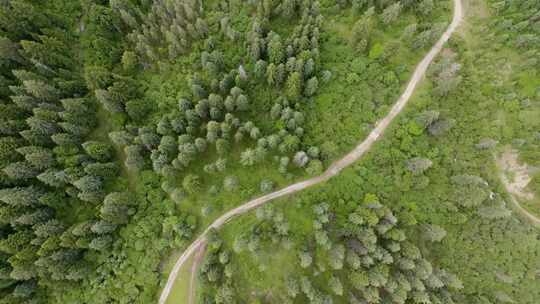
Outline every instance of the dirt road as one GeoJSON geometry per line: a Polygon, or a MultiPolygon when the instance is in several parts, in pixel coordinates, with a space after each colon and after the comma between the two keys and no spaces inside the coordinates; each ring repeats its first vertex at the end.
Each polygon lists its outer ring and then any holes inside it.
{"type": "Polygon", "coordinates": [[[206,236],[209,230],[219,228],[237,216],[243,214],[264,204],[274,199],[300,191],[325,181],[336,175],[342,170],[356,161],[361,158],[382,135],[394,118],[401,112],[412,95],[417,85],[422,79],[426,72],[427,68],[440,51],[462,21],[463,11],[461,0],[454,0],[454,13],[452,21],[447,29],[429,52],[417,66],[404,92],[399,98],[390,111],[383,119],[378,122],[376,126],[370,133],[367,138],[346,155],[332,164],[324,173],[316,177],[300,182],[294,184],[282,189],[249,201],[242,205],[227,212],[214,221],[183,253],[177,261],[160,296],[159,304],[165,304],[167,298],[172,288],[181,267],[186,261],[200,246],[204,246],[206,242],[206,236]]]}
{"type": "Polygon", "coordinates": [[[194,304],[196,300],[195,293],[196,289],[197,275],[199,266],[203,260],[205,251],[206,249],[206,244],[201,244],[203,245],[199,246],[194,258],[191,269],[191,275],[189,285],[189,293],[188,304],[194,304]]]}

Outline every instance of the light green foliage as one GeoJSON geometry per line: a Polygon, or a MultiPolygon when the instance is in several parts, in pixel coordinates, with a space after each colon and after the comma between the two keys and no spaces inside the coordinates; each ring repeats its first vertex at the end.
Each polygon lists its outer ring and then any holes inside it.
{"type": "Polygon", "coordinates": [[[192,174],[189,174],[184,177],[182,184],[184,190],[191,194],[194,194],[198,192],[200,188],[200,177],[196,175],[192,174]]]}
{"type": "MultiPolygon", "coordinates": [[[[1,303],[154,303],[169,263],[164,259],[172,250],[182,250],[212,219],[245,200],[306,177],[320,174],[328,164],[357,143],[390,108],[419,59],[447,27],[451,1],[246,1],[34,1],[16,0],[3,3],[0,12],[0,293],[1,303]]],[[[528,1],[487,2],[489,8],[480,20],[468,19],[459,39],[455,35],[415,92],[414,98],[363,160],[333,179],[274,208],[263,208],[222,232],[211,231],[197,296],[203,303],[327,303],[469,303],[500,302],[533,303],[539,297],[534,279],[538,248],[538,234],[515,219],[492,166],[491,157],[509,144],[518,151],[523,161],[538,167],[538,101],[536,3],[528,1]]],[[[482,3],[475,0],[468,6],[467,19],[475,16],[482,3]]],[[[536,175],[528,187],[538,194],[536,175]]]]}
{"type": "Polygon", "coordinates": [[[82,145],[85,150],[88,154],[90,156],[95,159],[99,161],[106,161],[110,159],[112,155],[112,150],[110,146],[104,143],[100,142],[93,141],[90,141],[86,142],[82,145]]]}
{"type": "MultiPolygon", "coordinates": [[[[460,302],[481,303],[510,301],[535,304],[534,278],[524,278],[529,273],[534,273],[534,259],[538,252],[537,233],[514,216],[509,215],[509,207],[501,198],[502,189],[498,183],[498,173],[494,170],[491,154],[504,144],[518,145],[513,137],[528,138],[529,144],[521,142],[520,150],[534,163],[534,142],[530,125],[524,124],[514,115],[516,111],[527,111],[528,103],[515,102],[512,92],[520,89],[514,85],[507,87],[494,70],[487,73],[483,69],[497,64],[482,65],[481,51],[489,53],[490,48],[478,49],[477,42],[488,33],[481,33],[476,39],[451,41],[452,50],[443,51],[443,55],[451,55],[451,62],[444,58],[434,66],[425,85],[420,87],[410,106],[387,132],[386,137],[364,160],[318,189],[309,190],[283,203],[286,215],[295,217],[297,223],[290,233],[300,233],[302,241],[297,241],[298,250],[295,254],[297,268],[283,275],[285,287],[292,275],[299,282],[300,292],[311,302],[323,299],[337,277],[345,289],[345,297],[332,297],[335,303],[377,302],[389,294],[379,292],[379,286],[389,286],[392,302],[445,303],[460,302]],[[320,221],[304,220],[306,206],[318,205],[321,200],[330,201],[336,214],[330,217],[330,239],[336,246],[345,238],[358,238],[358,243],[347,242],[343,269],[329,274],[331,254],[316,239],[322,239],[320,230],[328,229],[320,221]],[[510,284],[491,279],[502,269],[522,278],[522,284],[510,284]],[[500,142],[490,150],[476,148],[484,137],[500,142]],[[311,253],[312,263],[306,269],[300,267],[303,252],[311,253]],[[381,196],[396,216],[385,215],[387,208],[376,202],[381,196]],[[339,230],[338,222],[349,221],[345,229],[339,230]],[[354,197],[367,197],[364,203],[355,203],[354,197]],[[365,258],[367,252],[377,252],[373,257],[365,258]],[[384,244],[384,250],[377,250],[378,244],[384,244]],[[428,262],[437,260],[437,268],[428,262]],[[515,259],[516,254],[527,263],[515,259]],[[445,65],[446,73],[440,70],[445,65]]],[[[418,26],[415,47],[428,46],[441,33],[437,25],[428,30],[418,26]]],[[[423,1],[414,8],[423,16],[428,16],[437,10],[430,8],[433,2],[423,1]]],[[[276,260],[271,265],[273,275],[281,274],[284,262],[276,260]]],[[[242,268],[248,274],[235,277],[245,284],[257,272],[242,268]]],[[[257,258],[243,255],[244,263],[260,263],[261,252],[257,251],[257,258]]],[[[268,286],[269,278],[258,275],[260,286],[268,286]]],[[[246,225],[246,220],[239,225],[231,224],[231,233],[246,225]]],[[[286,293],[280,286],[274,286],[275,294],[286,293]]],[[[249,289],[240,289],[248,299],[249,289]]],[[[260,228],[260,222],[247,222],[260,228]]],[[[321,146],[323,157],[328,147],[321,146]]],[[[298,297],[294,291],[289,298],[298,297]]],[[[407,12],[405,1],[403,15],[407,12]]],[[[327,123],[324,128],[333,128],[327,123]]],[[[280,255],[272,250],[274,256],[280,255]]]]}

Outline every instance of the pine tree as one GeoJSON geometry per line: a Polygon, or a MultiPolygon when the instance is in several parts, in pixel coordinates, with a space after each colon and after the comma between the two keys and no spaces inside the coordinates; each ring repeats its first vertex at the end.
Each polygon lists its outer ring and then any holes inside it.
{"type": "Polygon", "coordinates": [[[432,166],[432,161],[428,159],[419,157],[415,157],[407,161],[406,165],[408,170],[409,170],[414,174],[421,174],[432,166]]]}
{"type": "Polygon", "coordinates": [[[345,256],[345,248],[342,244],[338,244],[331,249],[329,253],[329,263],[333,269],[334,269],[338,270],[343,268],[343,263],[345,256]]]}
{"type": "Polygon", "coordinates": [[[311,77],[306,83],[306,85],[304,91],[304,95],[308,97],[309,97],[313,96],[316,92],[318,88],[318,81],[316,77],[311,77]]]}
{"type": "Polygon", "coordinates": [[[266,71],[268,66],[267,62],[263,60],[258,60],[255,65],[254,72],[255,77],[259,78],[257,79],[261,79],[266,76],[266,71]]]}
{"type": "Polygon", "coordinates": [[[14,180],[27,180],[36,177],[39,171],[28,162],[24,161],[19,162],[14,162],[4,167],[2,170],[8,177],[14,180]]]}
{"type": "Polygon", "coordinates": [[[417,116],[415,120],[417,124],[423,128],[427,128],[439,119],[439,112],[437,111],[429,110],[421,113],[417,116]]]}
{"type": "Polygon", "coordinates": [[[291,277],[289,277],[286,279],[286,283],[287,293],[291,298],[296,298],[300,291],[300,288],[297,280],[291,277]]]}
{"type": "Polygon", "coordinates": [[[17,218],[16,217],[15,222],[22,225],[26,225],[30,226],[45,222],[46,221],[51,219],[54,215],[54,210],[50,208],[46,207],[41,207],[39,208],[34,210],[30,209],[30,211],[23,214],[17,218]]]}
{"type": "Polygon", "coordinates": [[[447,232],[441,227],[437,225],[431,224],[427,224],[422,226],[423,235],[426,240],[433,242],[439,242],[446,236],[447,232]]]}
{"type": "Polygon", "coordinates": [[[271,86],[276,86],[278,83],[279,85],[278,77],[277,66],[272,63],[270,63],[267,68],[266,71],[266,77],[267,83],[271,86]]]}
{"type": "Polygon", "coordinates": [[[269,42],[268,45],[268,52],[269,62],[274,64],[277,65],[281,63],[283,61],[284,57],[284,49],[281,41],[281,37],[277,34],[273,33],[270,37],[271,37],[269,42]]]}
{"type": "Polygon", "coordinates": [[[305,167],[308,162],[309,162],[309,158],[307,154],[303,151],[300,151],[296,153],[293,159],[294,164],[299,167],[305,167]]]}
{"type": "Polygon", "coordinates": [[[30,95],[43,101],[48,101],[50,102],[55,101],[61,96],[58,90],[52,86],[42,81],[36,80],[27,80],[22,82],[25,89],[30,95]]]}
{"type": "MultiPolygon", "coordinates": [[[[64,131],[71,134],[75,135],[77,137],[84,137],[89,134],[91,130],[88,128],[80,124],[71,123],[65,122],[58,123],[64,131]]],[[[57,133],[56,131],[49,131],[52,132],[57,133]]]]}
{"type": "Polygon", "coordinates": [[[0,36],[0,58],[10,60],[19,63],[24,63],[24,59],[22,57],[19,53],[19,46],[8,38],[6,37],[0,36]]]}
{"type": "Polygon", "coordinates": [[[384,9],[383,13],[381,14],[382,20],[384,24],[389,24],[397,20],[401,12],[402,8],[402,4],[398,1],[384,9]]]}
{"type": "Polygon", "coordinates": [[[38,224],[33,227],[34,233],[37,236],[42,238],[46,238],[57,235],[61,234],[65,229],[66,228],[60,221],[55,219],[52,219],[48,221],[40,224],[38,224]]]}
{"type": "Polygon", "coordinates": [[[100,177],[105,180],[105,179],[109,179],[115,177],[119,173],[119,169],[117,164],[113,162],[110,162],[106,163],[93,163],[87,164],[84,168],[84,172],[89,175],[92,175],[100,177]]]}
{"type": "Polygon", "coordinates": [[[113,242],[113,238],[109,235],[105,235],[94,238],[88,245],[89,248],[92,249],[99,251],[103,251],[107,249],[111,246],[113,242]]]}
{"type": "Polygon", "coordinates": [[[256,162],[257,164],[258,160],[256,152],[254,149],[247,149],[241,153],[240,163],[244,166],[253,166],[256,162]]]}
{"type": "Polygon", "coordinates": [[[36,116],[33,116],[26,119],[26,123],[31,129],[34,132],[41,135],[52,135],[58,132],[59,130],[58,125],[56,122],[46,119],[40,118],[36,116]]]}
{"type": "Polygon", "coordinates": [[[148,101],[141,99],[131,99],[125,103],[125,110],[129,117],[133,120],[137,122],[140,122],[144,120],[150,111],[151,109],[151,105],[148,101]]]}
{"type": "Polygon", "coordinates": [[[132,199],[128,193],[122,192],[113,192],[108,194],[105,198],[102,206],[100,209],[101,218],[113,224],[124,224],[128,222],[129,216],[136,212],[132,206],[132,199]]]}
{"type": "Polygon", "coordinates": [[[91,226],[91,230],[93,233],[100,234],[106,234],[111,233],[116,230],[117,226],[118,225],[102,220],[96,222],[91,226]]]}
{"type": "Polygon", "coordinates": [[[27,299],[31,297],[31,296],[37,289],[37,281],[35,280],[27,280],[29,281],[24,281],[21,283],[17,284],[15,288],[12,293],[15,298],[23,299],[27,299]]]}
{"type": "Polygon", "coordinates": [[[25,155],[25,159],[34,167],[40,170],[44,170],[50,168],[55,165],[55,159],[53,155],[50,151],[44,150],[40,151],[37,151],[37,152],[25,155]]]}
{"type": "Polygon", "coordinates": [[[302,92],[302,81],[301,76],[298,72],[294,72],[289,75],[286,85],[286,89],[287,97],[292,101],[297,101],[300,99],[302,92]]]}
{"type": "Polygon", "coordinates": [[[160,137],[155,133],[153,129],[145,129],[141,128],[140,130],[139,128],[139,135],[137,138],[142,145],[148,150],[151,150],[157,148],[160,142],[160,137]]]}
{"type": "Polygon", "coordinates": [[[112,113],[119,113],[123,112],[123,106],[121,102],[121,101],[114,97],[114,95],[109,92],[109,91],[101,89],[97,89],[99,90],[95,90],[95,96],[97,100],[101,103],[106,110],[112,113]]]}
{"type": "Polygon", "coordinates": [[[0,251],[10,254],[15,254],[21,251],[29,244],[31,240],[35,237],[31,229],[22,229],[8,235],[7,238],[0,239],[0,251]]]}
{"type": "Polygon", "coordinates": [[[96,192],[101,190],[102,188],[102,179],[96,176],[92,175],[86,175],[72,183],[74,186],[81,191],[86,192],[96,192]]]}
{"type": "Polygon", "coordinates": [[[274,182],[270,180],[266,179],[265,179],[261,181],[260,186],[260,191],[264,193],[267,193],[271,192],[274,188],[274,182]]]}

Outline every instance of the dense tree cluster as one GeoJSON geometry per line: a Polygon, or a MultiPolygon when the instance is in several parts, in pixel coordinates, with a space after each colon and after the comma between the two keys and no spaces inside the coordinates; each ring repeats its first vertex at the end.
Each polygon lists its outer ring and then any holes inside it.
{"type": "MultiPolygon", "coordinates": [[[[186,181],[191,165],[204,155],[215,152],[220,158],[204,165],[204,172],[210,174],[225,172],[230,157],[228,153],[234,145],[243,142],[256,142],[255,146],[248,147],[239,154],[239,164],[249,167],[265,161],[270,153],[281,155],[281,159],[277,156],[281,173],[287,173],[289,156],[297,167],[306,169],[309,174],[318,174],[322,169],[318,147],[306,147],[302,142],[305,118],[301,110],[304,103],[316,93],[319,84],[317,66],[319,59],[319,27],[322,21],[317,1],[305,1],[300,3],[278,5],[269,3],[257,7],[250,29],[246,34],[248,49],[253,61],[246,65],[233,62],[235,68],[227,69],[232,64],[226,61],[223,51],[218,48],[212,36],[205,40],[204,48],[199,53],[201,70],[194,73],[190,78],[189,86],[190,92],[177,100],[176,107],[161,117],[157,123],[136,127],[126,124],[124,130],[110,132],[109,137],[117,146],[123,148],[126,155],[125,163],[128,168],[137,171],[150,167],[164,178],[163,189],[171,193],[178,189],[172,186],[180,180],[186,181]],[[251,107],[251,91],[261,87],[283,91],[270,109],[270,117],[276,121],[277,128],[267,133],[246,117],[256,110],[251,107]],[[285,39],[269,29],[269,20],[280,13],[297,15],[300,19],[291,36],[285,39]]],[[[127,76],[116,76],[108,86],[95,90],[95,96],[110,113],[127,113],[130,120],[136,124],[144,121],[144,106],[134,106],[130,114],[129,103],[141,101],[141,93],[130,85],[132,78],[127,76]]],[[[153,19],[142,25],[164,23],[163,29],[178,22],[187,22],[192,19],[181,21],[168,12],[180,11],[187,14],[188,8],[198,7],[202,4],[195,1],[191,3],[155,2],[150,10],[153,19]],[[174,18],[165,22],[166,18],[174,18]]],[[[112,4],[124,20],[129,20],[133,10],[127,3],[118,1],[112,4]]],[[[182,183],[186,193],[195,194],[200,189],[191,189],[194,183],[182,183]]],[[[229,28],[228,21],[221,19],[221,28],[229,28]]]]}
{"type": "MultiPolygon", "coordinates": [[[[328,265],[332,274],[328,282],[331,291],[337,296],[343,295],[343,290],[348,290],[347,297],[351,303],[374,302],[389,300],[395,303],[405,303],[409,301],[420,303],[437,302],[452,303],[452,297],[449,291],[462,288],[460,281],[453,275],[443,270],[435,268],[425,259],[421,255],[419,250],[410,242],[406,240],[404,231],[398,228],[396,217],[385,207],[376,201],[372,201],[364,205],[358,207],[355,212],[349,214],[348,220],[337,231],[336,240],[322,252],[318,251],[314,262],[322,272],[326,267],[320,265],[328,265]],[[323,262],[316,261],[323,258],[323,262]]],[[[297,280],[301,282],[301,290],[312,303],[318,303],[325,298],[331,298],[315,286],[309,277],[304,275],[297,280]]],[[[316,215],[324,211],[325,205],[316,205],[316,215]]],[[[320,214],[314,223],[320,223],[320,214]]],[[[322,245],[318,240],[317,244],[322,245]]]]}
{"type": "MultiPolygon", "coordinates": [[[[113,150],[106,142],[90,139],[90,134],[96,126],[96,102],[90,95],[76,63],[75,37],[67,34],[68,24],[51,14],[39,12],[40,8],[26,1],[12,1],[0,5],[0,105],[3,121],[0,127],[0,264],[2,271],[0,293],[3,303],[38,303],[39,297],[33,297],[41,286],[46,286],[56,281],[81,281],[91,269],[83,257],[88,250],[102,251],[109,248],[114,240],[113,234],[119,224],[125,224],[135,208],[134,201],[122,193],[107,193],[107,184],[118,176],[119,168],[113,161],[113,150]],[[80,217],[66,218],[64,214],[92,208],[99,210],[80,217]]],[[[101,91],[100,98],[110,93],[101,91]]]]}
{"type": "MultiPolygon", "coordinates": [[[[379,22],[384,26],[390,25],[396,21],[404,10],[413,12],[422,21],[432,13],[434,4],[432,0],[412,1],[385,1],[372,3],[368,1],[356,0],[349,1],[345,0],[339,0],[337,5],[344,7],[351,5],[354,12],[361,16],[354,25],[351,40],[351,45],[359,52],[369,52],[370,57],[378,57],[377,45],[372,43],[372,37],[379,22]]],[[[445,28],[445,24],[425,22],[420,24],[414,23],[410,24],[403,32],[403,37],[412,41],[411,48],[418,49],[424,48],[432,44],[440,35],[445,28]]]]}
{"type": "Polygon", "coordinates": [[[502,39],[512,47],[517,47],[521,51],[525,51],[530,59],[525,66],[531,68],[538,67],[539,62],[537,58],[539,50],[538,23],[539,25],[538,15],[540,11],[540,7],[538,3],[534,1],[499,1],[491,3],[496,14],[501,16],[494,21],[495,31],[500,34],[502,39]]]}
{"type": "MultiPolygon", "coordinates": [[[[445,270],[436,267],[423,257],[420,250],[406,237],[405,232],[398,225],[398,220],[388,208],[380,204],[374,196],[368,196],[365,203],[359,205],[346,218],[340,219],[336,217],[329,204],[321,203],[313,205],[313,233],[308,239],[314,238],[315,242],[308,241],[297,249],[297,265],[291,265],[284,282],[277,284],[274,277],[274,285],[284,285],[285,292],[273,296],[288,304],[300,299],[312,303],[331,303],[343,299],[350,303],[375,303],[389,301],[393,303],[455,303],[453,293],[463,288],[461,281],[454,275],[445,270]]],[[[234,262],[235,256],[247,250],[255,260],[261,272],[268,271],[264,255],[260,250],[266,250],[271,246],[275,255],[276,244],[282,244],[284,250],[290,250],[292,244],[289,240],[298,238],[298,230],[290,230],[283,213],[268,205],[256,210],[257,222],[249,233],[236,236],[232,247],[234,251],[223,250],[227,245],[220,239],[216,250],[209,255],[202,270],[205,285],[204,298],[213,300],[217,303],[234,303],[236,291],[235,278],[238,265],[234,262]],[[226,292],[227,298],[223,298],[226,292]]],[[[437,242],[441,240],[446,233],[442,228],[435,225],[425,225],[423,229],[427,239],[437,242]]],[[[210,244],[215,244],[216,235],[212,233],[210,244]]]]}
{"type": "Polygon", "coordinates": [[[163,58],[174,59],[189,52],[192,43],[206,37],[209,31],[208,26],[203,16],[203,1],[197,0],[167,1],[155,1],[150,4],[145,4],[141,6],[137,6],[126,0],[111,1],[111,7],[120,17],[125,27],[131,31],[126,37],[134,44],[138,59],[128,52],[124,53],[123,60],[136,64],[140,62],[145,65],[155,64],[163,58]]]}
{"type": "Polygon", "coordinates": [[[215,289],[213,293],[204,292],[202,297],[205,302],[216,303],[234,303],[235,297],[232,278],[234,271],[231,261],[231,251],[226,246],[220,236],[216,231],[212,230],[208,235],[208,243],[206,256],[200,270],[200,276],[205,283],[214,285],[215,289]]]}

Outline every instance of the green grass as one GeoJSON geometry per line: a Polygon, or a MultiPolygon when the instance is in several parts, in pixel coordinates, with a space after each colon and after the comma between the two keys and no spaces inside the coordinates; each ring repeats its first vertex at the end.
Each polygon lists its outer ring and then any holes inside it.
{"type": "Polygon", "coordinates": [[[538,218],[540,218],[540,199],[537,198],[539,197],[535,197],[533,200],[525,201],[520,202],[520,203],[522,206],[524,208],[529,212],[534,215],[538,218]]]}
{"type": "MultiPolygon", "coordinates": [[[[194,256],[191,256],[184,264],[180,269],[179,273],[174,284],[174,287],[168,297],[166,303],[169,304],[173,304],[188,303],[189,295],[189,291],[191,276],[191,268],[193,264],[194,256]]],[[[172,255],[170,261],[170,267],[165,268],[172,268],[173,264],[174,266],[175,259],[172,259],[172,257],[177,257],[177,255],[172,255]]],[[[170,269],[167,270],[167,272],[171,270],[170,269]]]]}

